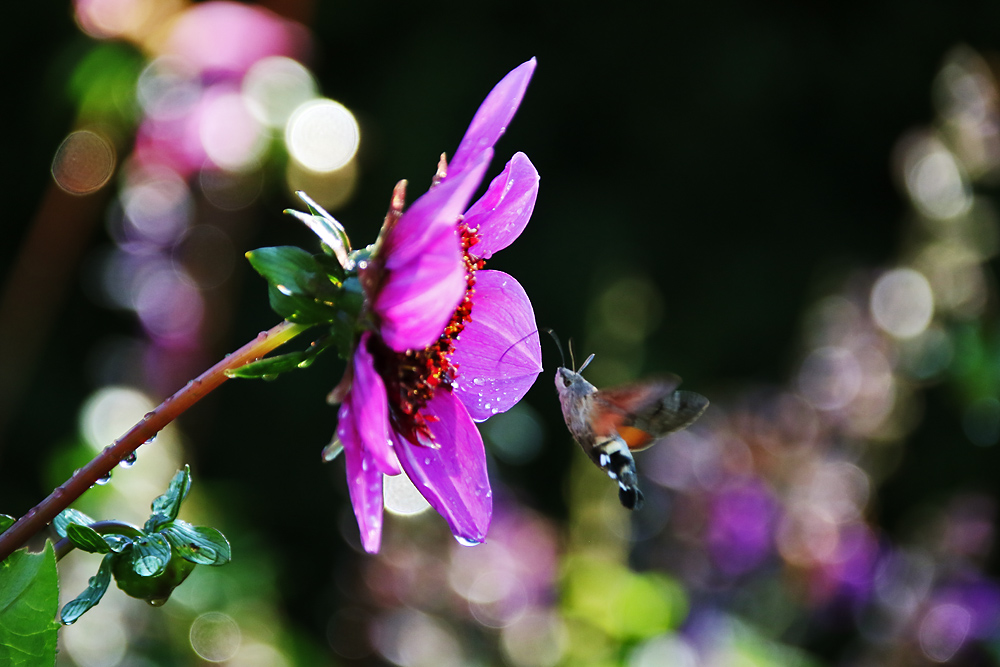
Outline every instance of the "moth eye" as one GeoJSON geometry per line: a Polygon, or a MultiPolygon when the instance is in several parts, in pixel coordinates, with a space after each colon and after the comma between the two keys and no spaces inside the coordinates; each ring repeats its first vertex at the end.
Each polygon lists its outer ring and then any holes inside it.
{"type": "Polygon", "coordinates": [[[572,383],[572,381],[567,377],[563,377],[562,379],[565,387],[569,387],[572,383]]]}

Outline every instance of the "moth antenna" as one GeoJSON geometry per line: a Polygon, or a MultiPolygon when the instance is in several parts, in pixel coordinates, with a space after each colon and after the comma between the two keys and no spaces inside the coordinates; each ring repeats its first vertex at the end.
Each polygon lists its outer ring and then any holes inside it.
{"type": "Polygon", "coordinates": [[[506,354],[510,351],[516,346],[528,338],[533,335],[537,335],[539,331],[536,329],[523,336],[519,339],[506,348],[503,354],[499,358],[497,364],[498,368],[503,359],[506,354]]]}
{"type": "Polygon", "coordinates": [[[553,339],[557,345],[560,354],[561,364],[562,367],[565,367],[565,358],[562,345],[560,340],[552,328],[544,328],[543,330],[547,332],[553,339]]]}
{"type": "MultiPolygon", "coordinates": [[[[570,367],[575,369],[575,360],[572,342],[573,342],[571,337],[568,341],[568,346],[570,358],[571,365],[570,367]]],[[[576,372],[578,371],[573,371],[576,372]]]]}
{"type": "Polygon", "coordinates": [[[575,372],[579,374],[583,372],[584,369],[588,366],[595,356],[593,352],[592,354],[588,356],[579,369],[575,372]]]}

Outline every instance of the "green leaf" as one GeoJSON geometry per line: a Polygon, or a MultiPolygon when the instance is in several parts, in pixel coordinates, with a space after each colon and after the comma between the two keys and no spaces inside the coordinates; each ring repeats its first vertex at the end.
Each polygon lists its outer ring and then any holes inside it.
{"type": "Polygon", "coordinates": [[[66,526],[67,537],[74,546],[84,551],[92,553],[107,553],[111,550],[104,538],[91,527],[73,523],[66,526]]]}
{"type": "Polygon", "coordinates": [[[95,520],[83,513],[73,509],[65,509],[52,521],[52,526],[60,537],[67,537],[67,527],[71,524],[76,524],[86,526],[95,523],[95,520]]]}
{"type": "Polygon", "coordinates": [[[330,321],[337,313],[336,301],[338,297],[343,271],[335,261],[331,261],[323,255],[315,256],[298,247],[290,246],[263,247],[246,254],[251,264],[269,283],[269,301],[273,310],[282,317],[294,322],[319,324],[330,321]]]}
{"type": "Polygon", "coordinates": [[[332,336],[327,335],[315,341],[305,350],[270,357],[250,363],[226,373],[228,377],[271,379],[282,373],[301,368],[305,368],[311,365],[317,356],[336,342],[332,336]]]}
{"type": "Polygon", "coordinates": [[[145,577],[160,575],[166,568],[171,558],[171,551],[169,543],[164,536],[157,533],[133,540],[131,554],[132,568],[137,575],[145,577]]]}
{"type": "Polygon", "coordinates": [[[269,283],[268,290],[269,304],[276,314],[289,321],[302,324],[324,324],[335,318],[338,312],[337,307],[320,302],[309,296],[294,294],[286,294],[277,286],[269,283]]]}
{"type": "Polygon", "coordinates": [[[175,520],[161,530],[161,534],[166,536],[177,555],[194,563],[205,565],[221,565],[229,562],[231,558],[231,552],[229,543],[220,531],[210,527],[195,526],[180,520],[175,520]]]}
{"type": "Polygon", "coordinates": [[[228,377],[257,379],[274,377],[282,373],[297,369],[308,358],[305,352],[298,351],[270,357],[249,363],[241,367],[225,372],[228,377]]]}
{"type": "Polygon", "coordinates": [[[63,606],[60,617],[64,624],[69,625],[76,621],[81,615],[97,604],[106,592],[111,580],[112,559],[120,557],[114,554],[106,554],[103,559],[96,575],[90,578],[88,586],[80,595],[63,606]]]}
{"type": "Polygon", "coordinates": [[[16,551],[0,564],[0,664],[13,667],[43,665],[53,665],[55,661],[58,624],[54,620],[58,605],[58,582],[55,556],[52,544],[48,541],[41,553],[31,553],[24,549],[16,551]]]}
{"type": "Polygon", "coordinates": [[[144,527],[145,532],[150,533],[156,531],[159,526],[175,519],[179,512],[180,506],[191,488],[190,468],[186,464],[183,469],[177,472],[172,479],[166,492],[154,500],[151,506],[153,513],[147,521],[144,527]]]}
{"type": "MultiPolygon", "coordinates": [[[[276,286],[283,294],[314,297],[319,295],[316,290],[322,290],[322,283],[316,279],[326,273],[310,252],[294,246],[261,247],[245,254],[255,270],[259,273],[272,285],[276,286]]],[[[331,287],[330,294],[335,294],[335,286],[327,280],[331,287]]]]}
{"type": "Polygon", "coordinates": [[[0,514],[0,533],[4,532],[12,525],[16,522],[15,518],[11,516],[3,514],[0,514]]]}

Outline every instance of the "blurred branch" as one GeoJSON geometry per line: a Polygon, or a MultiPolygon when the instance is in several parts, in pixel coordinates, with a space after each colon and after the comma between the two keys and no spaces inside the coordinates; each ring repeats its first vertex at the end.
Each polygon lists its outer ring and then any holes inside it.
{"type": "Polygon", "coordinates": [[[14,264],[0,294],[0,368],[4,369],[0,377],[0,449],[2,449],[4,431],[11,415],[16,414],[19,401],[24,394],[23,383],[28,380],[31,367],[39,351],[48,340],[51,327],[62,304],[64,295],[106,201],[106,190],[86,196],[70,195],[51,183],[29,228],[14,264]]]}
{"type": "Polygon", "coordinates": [[[168,424],[228,379],[227,372],[259,359],[271,351],[308,329],[310,326],[283,321],[268,331],[259,333],[256,338],[222,360],[167,399],[65,482],[54,490],[48,497],[22,517],[0,536],[0,562],[24,544],[99,480],[107,476],[118,463],[154,436],[168,424]]]}

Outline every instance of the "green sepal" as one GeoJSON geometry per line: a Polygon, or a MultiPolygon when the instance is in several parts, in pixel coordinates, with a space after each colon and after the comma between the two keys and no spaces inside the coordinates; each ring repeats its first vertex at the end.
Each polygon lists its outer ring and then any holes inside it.
{"type": "Polygon", "coordinates": [[[96,522],[95,520],[80,511],[73,509],[65,509],[56,516],[52,523],[53,528],[60,537],[68,537],[67,532],[67,527],[71,524],[75,524],[84,526],[88,526],[96,522]]]}
{"type": "Polygon", "coordinates": [[[150,577],[159,575],[165,570],[171,559],[171,551],[170,544],[164,536],[157,533],[133,540],[132,549],[123,551],[120,557],[131,558],[131,567],[135,574],[141,577],[150,577]]]}
{"type": "Polygon", "coordinates": [[[60,625],[54,620],[58,607],[58,579],[55,555],[51,542],[46,542],[44,550],[38,553],[32,553],[25,549],[16,550],[0,564],[0,650],[0,666],[25,667],[32,665],[54,665],[56,658],[57,632],[60,625]]]}
{"type": "Polygon", "coordinates": [[[9,515],[4,514],[0,514],[0,533],[5,531],[12,525],[16,523],[16,519],[9,515]]]}
{"type": "Polygon", "coordinates": [[[151,505],[153,512],[144,527],[144,532],[149,533],[155,532],[160,526],[173,520],[177,517],[181,504],[186,497],[191,487],[190,467],[186,464],[183,469],[177,472],[172,479],[166,492],[154,500],[151,505]]]}
{"type": "Polygon", "coordinates": [[[231,551],[229,543],[220,531],[211,527],[195,526],[178,519],[172,522],[160,531],[170,543],[176,555],[197,564],[206,565],[221,565],[229,562],[231,558],[231,551]]]}
{"type": "Polygon", "coordinates": [[[81,615],[97,604],[106,592],[111,580],[112,561],[120,557],[115,554],[106,554],[103,559],[96,575],[90,578],[88,586],[80,595],[62,607],[60,618],[63,624],[69,625],[76,621],[81,615]]]}
{"type": "Polygon", "coordinates": [[[111,550],[108,544],[102,536],[89,526],[72,523],[66,527],[66,536],[75,547],[90,553],[98,553],[105,554],[110,552],[111,550]]]}

